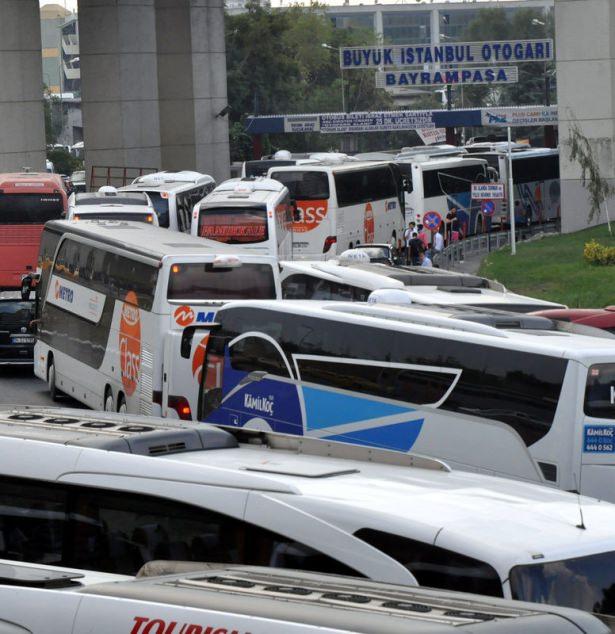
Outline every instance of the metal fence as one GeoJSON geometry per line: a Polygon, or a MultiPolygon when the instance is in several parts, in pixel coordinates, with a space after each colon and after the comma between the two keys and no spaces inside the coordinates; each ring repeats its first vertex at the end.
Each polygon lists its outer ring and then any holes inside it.
{"type": "MultiPolygon", "coordinates": [[[[485,257],[489,252],[497,250],[510,244],[510,231],[499,231],[488,234],[483,234],[449,244],[437,258],[434,263],[445,269],[455,268],[456,263],[461,262],[470,257],[485,257]]],[[[559,233],[559,223],[546,223],[526,228],[516,228],[516,241],[520,242],[542,233],[559,233]]]]}

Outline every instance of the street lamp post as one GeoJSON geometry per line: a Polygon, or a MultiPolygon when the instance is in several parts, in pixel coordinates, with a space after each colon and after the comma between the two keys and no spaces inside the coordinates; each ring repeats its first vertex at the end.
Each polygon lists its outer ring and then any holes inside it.
{"type": "MultiPolygon", "coordinates": [[[[340,71],[341,87],[342,109],[344,113],[346,112],[345,93],[344,82],[343,69],[340,63],[340,71]]],[[[321,46],[326,49],[339,52],[341,50],[326,43],[322,43],[321,46]]]]}

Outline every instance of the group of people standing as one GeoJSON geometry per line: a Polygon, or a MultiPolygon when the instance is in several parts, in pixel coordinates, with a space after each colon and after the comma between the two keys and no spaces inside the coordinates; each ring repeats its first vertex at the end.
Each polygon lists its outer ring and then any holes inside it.
{"type": "Polygon", "coordinates": [[[439,231],[433,232],[428,232],[421,223],[417,226],[412,220],[404,233],[406,260],[406,264],[414,266],[433,267],[433,259],[438,257],[444,249],[444,239],[442,235],[439,231]]]}

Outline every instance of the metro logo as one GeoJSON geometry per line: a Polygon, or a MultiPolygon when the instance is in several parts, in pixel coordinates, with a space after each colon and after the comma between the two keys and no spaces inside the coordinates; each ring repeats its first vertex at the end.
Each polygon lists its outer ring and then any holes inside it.
{"type": "Polygon", "coordinates": [[[301,219],[292,223],[292,230],[298,233],[307,232],[317,228],[326,217],[328,210],[328,200],[319,200],[301,201],[297,200],[296,205],[301,219]]]}
{"type": "Polygon", "coordinates": [[[56,279],[54,290],[54,295],[56,300],[60,300],[65,301],[69,303],[73,303],[74,298],[74,294],[73,290],[65,286],[61,285],[59,281],[56,279]]]}
{"type": "Polygon", "coordinates": [[[375,226],[373,210],[371,203],[367,203],[366,205],[364,217],[364,242],[368,244],[374,242],[375,230],[375,226]]]}
{"type": "Polygon", "coordinates": [[[188,306],[184,305],[177,308],[174,313],[174,318],[177,324],[181,327],[185,327],[190,325],[194,320],[195,315],[193,310],[188,306]]]}
{"type": "Polygon", "coordinates": [[[192,373],[193,377],[200,386],[203,366],[205,359],[207,346],[209,335],[202,338],[195,350],[192,362],[192,373]]]}
{"type": "Polygon", "coordinates": [[[139,382],[141,354],[141,338],[140,315],[137,296],[132,290],[126,294],[122,308],[119,332],[119,340],[121,375],[121,379],[127,396],[131,396],[135,391],[139,382]]]}

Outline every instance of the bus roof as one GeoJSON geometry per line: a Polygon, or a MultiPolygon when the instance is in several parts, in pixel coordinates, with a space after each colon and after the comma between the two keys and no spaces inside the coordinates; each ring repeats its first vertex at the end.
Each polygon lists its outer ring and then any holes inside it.
{"type": "Polygon", "coordinates": [[[0,189],[9,189],[16,188],[17,191],[24,193],[28,190],[45,189],[51,188],[64,190],[64,186],[63,181],[60,175],[46,172],[22,172],[18,173],[0,173],[0,189]]]}
{"type": "Polygon", "coordinates": [[[164,171],[143,175],[138,177],[129,185],[118,188],[118,191],[174,191],[214,182],[214,179],[209,175],[191,171],[170,172],[164,171]]]}
{"type": "Polygon", "coordinates": [[[615,362],[615,336],[597,329],[576,328],[574,324],[557,324],[553,321],[547,329],[544,323],[534,328],[526,315],[520,315],[502,311],[494,311],[481,307],[372,304],[357,302],[347,302],[303,300],[254,301],[247,303],[240,300],[231,302],[224,306],[217,316],[222,321],[224,312],[239,307],[294,313],[311,317],[345,322],[350,325],[363,325],[438,338],[443,340],[463,337],[465,341],[502,348],[572,359],[587,363],[607,361],[615,362]]]}
{"type": "Polygon", "coordinates": [[[391,159],[390,161],[361,161],[344,163],[322,164],[299,165],[287,167],[271,167],[268,173],[269,175],[274,171],[290,172],[295,171],[307,171],[330,172],[338,173],[342,172],[355,171],[367,169],[374,169],[381,166],[394,163],[391,159]]]}
{"type": "Polygon", "coordinates": [[[79,236],[135,254],[139,256],[161,261],[168,257],[232,255],[255,261],[267,262],[276,260],[271,256],[240,253],[234,245],[228,245],[150,225],[144,223],[121,221],[90,220],[72,221],[60,220],[48,222],[45,226],[47,230],[79,236]]]}

